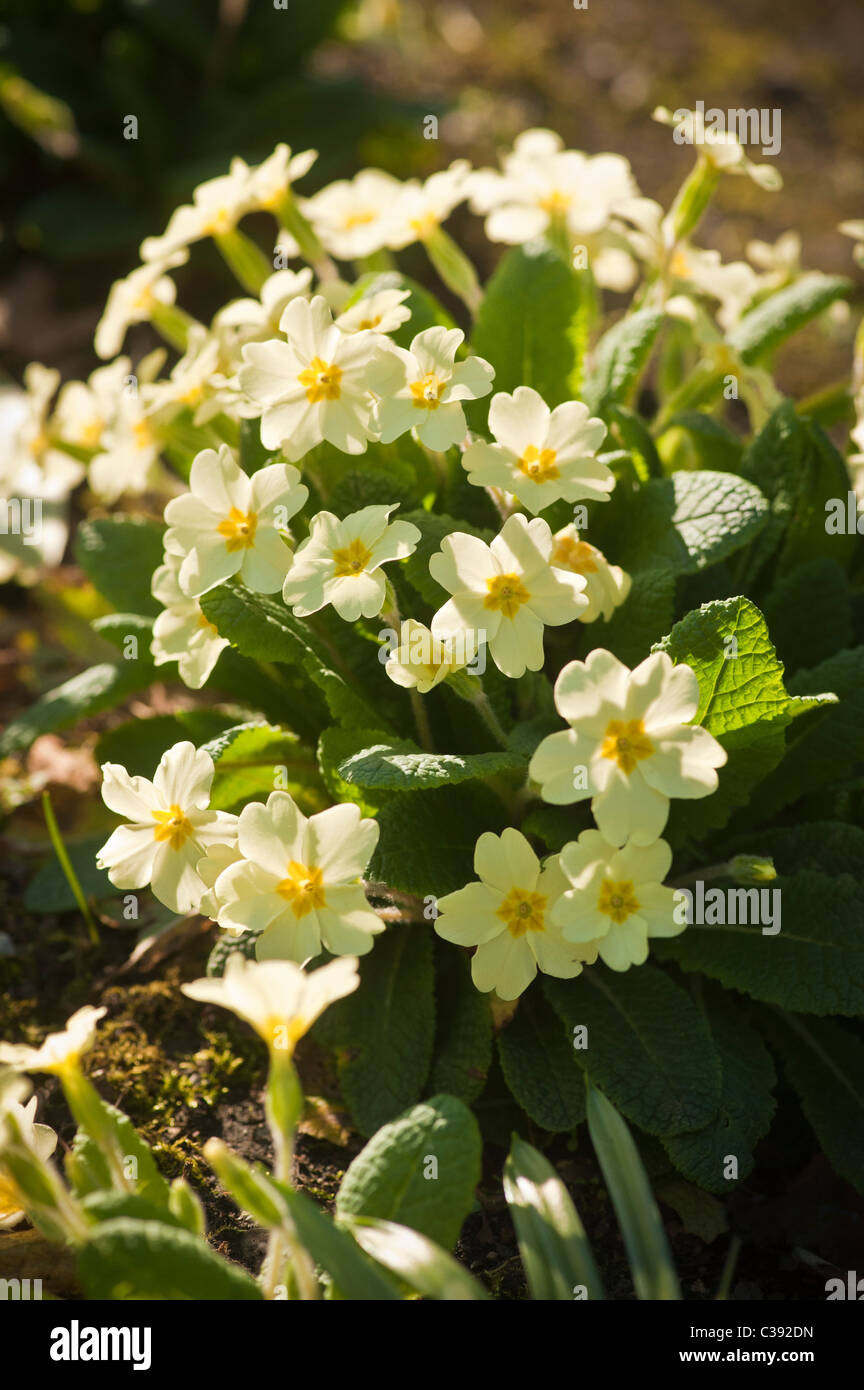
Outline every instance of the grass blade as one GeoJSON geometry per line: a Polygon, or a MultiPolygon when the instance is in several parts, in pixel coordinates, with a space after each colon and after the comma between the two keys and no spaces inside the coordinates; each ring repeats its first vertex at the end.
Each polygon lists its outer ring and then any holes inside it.
{"type": "Polygon", "coordinates": [[[572,1300],[584,1289],[582,1296],[597,1301],[604,1298],[603,1288],[582,1223],[565,1187],[555,1170],[536,1149],[514,1136],[504,1172],[504,1190],[515,1228],[532,1298],[536,1300],[572,1300]]]}

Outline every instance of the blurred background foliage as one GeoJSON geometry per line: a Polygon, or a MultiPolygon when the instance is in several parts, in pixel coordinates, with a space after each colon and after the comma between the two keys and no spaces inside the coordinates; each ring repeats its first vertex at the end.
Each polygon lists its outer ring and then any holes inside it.
{"type": "MultiPolygon", "coordinates": [[[[301,192],[370,164],[404,177],[425,174],[459,156],[489,164],[526,125],[550,125],[576,149],[620,151],[629,157],[644,192],[668,203],[689,166],[691,154],[649,119],[654,104],[780,108],[784,191],[767,196],[746,179],[727,180],[699,238],[734,260],[754,235],[770,241],[793,225],[803,233],[803,264],[850,273],[849,243],[836,232],[837,222],[864,212],[860,55],[864,46],[864,6],[857,0],[788,0],[668,0],[661,9],[642,0],[589,0],[582,10],[564,0],[384,0],[59,0],[0,0],[0,176],[4,188],[0,250],[0,348],[7,373],[16,378],[31,357],[83,376],[96,364],[89,342],[110,282],[133,266],[142,236],[162,230],[172,208],[188,198],[195,184],[226,169],[233,154],[258,161],[280,140],[321,153],[301,192]],[[439,117],[438,140],[423,140],[424,116],[439,117]],[[137,117],[138,139],[124,139],[126,117],[137,117]]],[[[224,269],[210,247],[199,247],[178,279],[182,301],[198,314],[211,312],[227,294],[224,269]]],[[[814,375],[807,359],[815,339],[795,350],[784,387],[797,393],[843,370],[841,357],[814,375]]],[[[483,243],[480,222],[461,209],[452,228],[486,273],[500,251],[483,243]]]]}

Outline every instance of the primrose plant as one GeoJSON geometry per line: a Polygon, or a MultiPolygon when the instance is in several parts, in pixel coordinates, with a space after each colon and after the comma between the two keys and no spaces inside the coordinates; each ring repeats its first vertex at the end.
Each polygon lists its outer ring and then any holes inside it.
{"type": "MultiPolygon", "coordinates": [[[[79,528],[75,556],[110,611],[93,625],[122,655],[72,678],[6,730],[0,751],[12,754],[46,729],[100,712],[169,677],[187,687],[180,711],[155,723],[118,722],[101,737],[104,802],[121,820],[99,852],[106,914],[120,893],[127,921],[151,893],[170,914],[201,913],[221,929],[202,997],[223,999],[266,1034],[295,989],[304,1030],[326,996],[341,996],[314,1027],[317,1041],[333,1049],[345,1103],[367,1137],[434,1091],[552,1132],[571,1132],[585,1117],[585,1076],[694,1184],[722,1195],[750,1171],[775,1109],[777,1059],[838,1171],[861,1182],[840,1123],[842,1080],[863,1056],[854,1021],[864,1010],[861,680],[861,551],[856,502],[864,424],[864,350],[847,325],[851,281],[803,269],[794,232],[731,263],[695,241],[703,214],[728,177],[749,178],[769,196],[780,175],[693,117],[681,160],[695,159],[669,211],[641,193],[625,158],[567,150],[552,131],[526,130],[494,170],[459,160],[420,183],[373,169],[302,194],[317,156],[281,145],[258,167],[237,158],[141,246],[142,264],[111,289],[95,342],[104,364],[87,381],[65,384],[32,366],[6,473],[10,487],[55,500],[76,486],[92,512],[79,528]],[[802,328],[814,350],[846,340],[856,363],[850,378],[797,403],[783,396],[773,373],[776,350],[802,328]],[[205,324],[177,302],[187,259],[210,238],[239,285],[205,324]],[[473,213],[501,253],[485,285],[445,222],[465,227],[473,213]],[[129,329],[145,322],[165,343],[134,363],[120,354],[129,329]],[[428,256],[429,285],[405,276],[397,257],[416,243],[428,256]],[[270,215],[274,251],[266,253],[239,225],[248,214],[270,215]],[[350,958],[359,959],[359,987],[336,989],[350,958]],[[835,525],[839,498],[854,524],[835,525]]],[[[270,1112],[283,1139],[269,1200],[282,1210],[291,1091],[271,1042],[270,1112]]],[[[279,1282],[287,1219],[269,1260],[269,1287],[279,1282]]]]}

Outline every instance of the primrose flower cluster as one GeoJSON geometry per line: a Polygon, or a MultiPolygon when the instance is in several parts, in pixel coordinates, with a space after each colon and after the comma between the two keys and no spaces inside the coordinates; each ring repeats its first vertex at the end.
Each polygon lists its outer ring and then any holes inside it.
{"type": "MultiPolygon", "coordinates": [[[[539,237],[573,267],[587,255],[594,288],[622,292],[643,281],[642,304],[686,325],[710,352],[724,349],[723,334],[764,294],[801,277],[797,241],[751,245],[748,262],[722,263],[718,254],[695,246],[681,204],[669,213],[641,194],[626,159],[571,151],[549,130],[521,134],[498,169],[474,169],[462,158],[421,183],[371,169],[304,196],[294,187],[313,169],[317,153],[280,146],[257,167],[235,158],[228,173],[205,182],[141,248],[142,263],[111,289],[94,345],[107,364],[57,393],[57,375],[31,366],[19,407],[3,479],[57,500],[83,482],[98,504],[133,498],[164,515],[164,552],[151,584],[161,610],[153,623],[151,657],[196,691],[208,682],[230,642],[208,615],[208,594],[227,583],[267,597],[301,623],[385,624],[400,637],[377,674],[408,693],[421,744],[429,748],[425,698],[442,687],[472,702],[500,742],[500,726],[473,670],[479,652],[509,681],[541,671],[554,644],[546,629],[608,622],[628,597],[632,578],[584,537],[588,508],[607,504],[616,486],[617,437],[579,396],[552,400],[530,383],[496,390],[496,369],[442,313],[435,323],[422,296],[398,272],[393,255],[418,243],[447,287],[474,316],[483,296],[474,268],[443,225],[460,204],[481,218],[490,241],[513,246],[539,237]],[[332,509],[327,463],[340,456],[360,470],[392,446],[403,447],[436,479],[424,508],[458,488],[476,496],[499,518],[496,531],[456,526],[423,550],[424,532],[390,500],[332,509]],[[201,324],[179,306],[176,285],[197,242],[211,238],[244,291],[201,324]],[[440,595],[430,617],[399,613],[400,566],[422,564],[425,589],[440,595]],[[271,261],[241,228],[248,214],[271,215],[276,252],[271,261]],[[166,344],[136,362],[122,354],[128,333],[144,323],[166,344]]],[[[474,849],[477,881],[439,899],[435,930],[445,939],[472,948],[476,987],[514,999],[540,970],[566,979],[598,958],[617,971],[645,961],[650,937],[675,934],[665,829],[671,799],[710,796],[726,753],[695,720],[701,696],[695,672],[656,651],[632,671],[600,645],[583,660],[567,661],[554,684],[554,704],[566,727],[542,739],[529,762],[529,790],[554,806],[589,800],[596,824],[543,863],[517,828],[481,833],[474,849]]],[[[120,890],[146,887],[175,912],[205,912],[230,933],[258,932],[257,957],[302,963],[320,954],[363,956],[386,925],[363,886],[380,830],[352,801],[306,817],[284,789],[231,814],[210,808],[214,765],[209,753],[183,741],[167,751],[150,781],[106,763],[102,796],[123,821],[100,851],[99,862],[120,890]]],[[[716,180],[724,170],[774,185],[733,140],[717,149],[693,127],[700,179],[716,180]]],[[[757,414],[774,401],[761,369],[741,366],[742,393],[757,414]]]]}

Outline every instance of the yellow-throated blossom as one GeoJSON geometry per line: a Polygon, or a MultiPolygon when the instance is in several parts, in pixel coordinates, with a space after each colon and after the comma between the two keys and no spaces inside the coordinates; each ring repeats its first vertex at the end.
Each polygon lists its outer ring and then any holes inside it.
{"type": "Polygon", "coordinates": [[[106,1008],[87,1005],[80,1008],[70,1017],[62,1031],[48,1034],[40,1046],[35,1048],[24,1044],[0,1043],[0,1062],[21,1071],[34,1071],[58,1074],[77,1066],[81,1058],[92,1048],[98,1023],[107,1012],[106,1008]]]}
{"type": "Polygon", "coordinates": [[[531,759],[528,775],[540,785],[543,799],[554,804],[567,804],[591,797],[591,809],[600,831],[611,844],[621,846],[629,838],[637,845],[650,844],[661,834],[668,818],[670,798],[697,799],[711,794],[718,786],[717,768],[726,764],[726,752],[707,730],[690,722],[698,711],[700,692],[695,672],[685,664],[674,665],[667,653],[653,653],[632,671],[605,649],[595,649],[585,660],[566,664],[555,684],[555,707],[571,728],[544,738],[531,759]]]}
{"type": "Polygon", "coordinates": [[[436,326],[415,335],[409,352],[390,343],[388,352],[382,353],[370,369],[369,386],[380,397],[375,410],[382,442],[389,443],[408,431],[430,448],[443,451],[464,439],[467,428],[462,402],[483,397],[490,391],[495,369],[484,359],[473,355],[457,363],[454,355],[465,337],[461,330],[436,326]]]}
{"type": "Polygon", "coordinates": [[[311,520],[309,536],[298,546],[283,586],[283,597],[298,617],[307,617],[330,603],[344,621],[352,622],[362,617],[376,617],[384,604],[386,585],[381,566],[391,561],[404,559],[414,551],[421,534],[413,524],[399,520],[388,522],[398,503],[389,506],[371,505],[340,519],[330,512],[320,512],[311,520]]]}
{"type": "Polygon", "coordinates": [[[291,300],[280,319],[280,329],[287,339],[248,344],[241,349],[244,362],[238,377],[243,390],[261,409],[261,439],[266,449],[280,449],[294,462],[324,440],[350,455],[364,452],[375,431],[370,424],[372,401],[367,378],[371,364],[382,351],[382,336],[371,331],[344,333],[335,325],[325,297],[318,295],[310,302],[298,297],[291,300]]]}
{"type": "Polygon", "coordinates": [[[567,941],[584,946],[590,944],[609,968],[621,972],[648,959],[648,938],[678,936],[685,926],[674,921],[675,891],[662,885],[672,863],[672,852],[663,839],[646,846],[627,843],[621,849],[609,844],[597,830],[587,830],[561,850],[560,865],[570,885],[555,904],[552,916],[567,941]]]}
{"type": "Polygon", "coordinates": [[[316,234],[328,252],[339,260],[357,260],[371,255],[386,247],[391,209],[402,187],[398,180],[380,170],[367,169],[359,172],[352,180],[336,180],[309,198],[298,201],[300,209],[311,223],[316,234]]]}
{"type": "Polygon", "coordinates": [[[272,464],[249,476],[235,462],[227,445],[217,451],[208,448],[197,455],[190,471],[190,492],[169,501],[165,508],[166,531],[164,541],[166,553],[181,558],[178,580],[182,591],[193,598],[201,595],[237,574],[249,588],[266,594],[279,591],[291,564],[291,551],[278,534],[305,503],[308,493],[297,469],[288,464],[272,464]]]}
{"type": "Polygon", "coordinates": [[[180,556],[168,556],[165,563],[156,569],[151,584],[151,593],[164,607],[154,621],[150,650],[156,667],[177,661],[180,678],[190,689],[201,689],[212,672],[221,653],[229,644],[227,639],[220,636],[217,629],[203,614],[199,600],[185,595],[179,585],[180,556]]]}
{"type": "Polygon", "coordinates": [[[600,618],[608,622],[616,608],[624,603],[630,591],[632,578],[619,567],[610,564],[598,548],[581,539],[575,526],[571,524],[555,533],[551,562],[554,566],[582,575],[586,585],[584,593],[589,605],[578,615],[581,622],[590,623],[600,618]]]}
{"type": "Polygon", "coordinates": [[[537,514],[556,501],[607,500],[615,482],[613,472],[595,456],[606,435],[606,425],[599,419],[591,416],[587,406],[577,401],[568,401],[551,410],[535,390],[521,385],[511,394],[499,393],[492,397],[489,413],[489,428],[497,442],[475,441],[465,451],[462,462],[472,484],[495,487],[514,495],[529,513],[537,514]]]}
{"type": "Polygon", "coordinates": [[[541,517],[528,521],[520,513],[510,517],[490,544],[461,531],[445,538],[440,549],[429,561],[430,575],[453,596],[432,617],[432,633],[444,641],[463,633],[473,634],[478,642],[485,637],[494,662],[503,673],[514,678],[543,667],[543,631],[545,625],[559,626],[575,620],[587,606],[584,577],[552,566],[553,537],[550,528],[541,517]]]}
{"type": "Polygon", "coordinates": [[[319,954],[323,947],[335,955],[362,955],[372,949],[374,935],[384,929],[384,922],[368,905],[361,880],[378,840],[378,822],[364,818],[354,803],[335,805],[309,818],[305,817],[287,792],[272,792],[266,804],[254,802],[244,806],[237,823],[237,845],[243,857],[220,873],[211,892],[220,925],[233,931],[264,928],[255,946],[258,959],[278,959],[302,962],[319,954]]]}
{"type": "Polygon", "coordinates": [[[416,688],[421,695],[427,693],[454,672],[462,669],[476,659],[478,643],[472,634],[460,632],[454,638],[443,641],[434,637],[429,628],[415,620],[409,619],[401,622],[398,642],[391,651],[385,666],[386,674],[396,684],[404,688],[416,688]]]}
{"type": "Polygon", "coordinates": [[[328,963],[308,973],[289,960],[251,961],[236,953],[229,956],[222,977],[203,978],[180,986],[189,998],[226,1008],[251,1025],[271,1050],[292,1054],[297,1043],[331,1003],[352,993],[360,983],[356,959],[348,956],[328,963]]]}
{"type": "Polygon", "coordinates": [[[541,864],[526,838],[517,829],[506,828],[500,836],[487,831],[478,838],[473,863],[479,880],[439,899],[435,930],[442,938],[461,946],[477,946],[472,959],[472,977],[477,988],[484,992],[494,990],[502,1000],[516,999],[531,983],[538,971],[560,978],[572,978],[580,974],[584,963],[596,960],[596,946],[586,943],[575,945],[566,942],[554,919],[554,908],[568,883],[555,856],[541,864]]]}
{"type": "Polygon", "coordinates": [[[209,809],[210,791],[215,768],[210,754],[187,741],[177,743],[164,753],[152,781],[140,776],[132,776],[119,764],[104,763],[102,797],[108,807],[128,822],[118,827],[98,853],[97,866],[108,870],[109,879],[120,890],[144,888],[149,884],[157,898],[177,913],[196,909],[205,886],[197,872],[197,865],[213,842],[233,843],[238,817],[209,809]]]}

